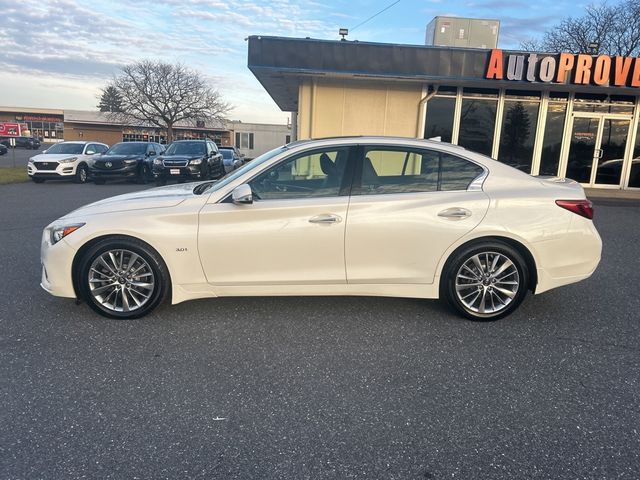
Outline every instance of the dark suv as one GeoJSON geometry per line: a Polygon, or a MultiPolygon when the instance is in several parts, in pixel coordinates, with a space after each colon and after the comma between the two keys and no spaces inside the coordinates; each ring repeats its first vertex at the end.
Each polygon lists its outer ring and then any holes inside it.
{"type": "Polygon", "coordinates": [[[206,180],[210,178],[218,178],[223,176],[225,172],[222,156],[214,142],[209,140],[181,140],[172,142],[163,155],[156,158],[153,163],[153,174],[156,180],[156,184],[160,186],[166,184],[168,180],[174,179],[179,181],[194,180],[206,180]]]}
{"type": "Polygon", "coordinates": [[[129,179],[138,181],[140,183],[146,183],[152,179],[152,163],[156,156],[164,152],[164,147],[158,143],[148,142],[122,142],[114,145],[105,153],[95,157],[89,166],[89,174],[96,184],[103,184],[109,179],[129,179]]]}
{"type": "Polygon", "coordinates": [[[41,143],[39,139],[35,137],[29,137],[20,136],[16,137],[0,137],[0,144],[10,148],[11,138],[15,138],[15,148],[23,148],[36,150],[41,147],[41,143]]]}

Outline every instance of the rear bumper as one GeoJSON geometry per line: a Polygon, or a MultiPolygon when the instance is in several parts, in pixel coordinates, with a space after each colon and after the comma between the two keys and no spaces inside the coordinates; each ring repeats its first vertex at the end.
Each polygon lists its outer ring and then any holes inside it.
{"type": "Polygon", "coordinates": [[[588,278],[593,274],[600,262],[602,251],[602,241],[592,221],[583,218],[576,215],[562,240],[550,242],[541,242],[534,244],[539,261],[537,267],[538,284],[534,293],[538,294],[554,288],[578,282],[588,278]]]}

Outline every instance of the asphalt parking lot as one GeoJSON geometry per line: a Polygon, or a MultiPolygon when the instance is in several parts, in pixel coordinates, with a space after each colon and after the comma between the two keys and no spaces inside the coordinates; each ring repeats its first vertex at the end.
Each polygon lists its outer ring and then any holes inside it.
{"type": "Polygon", "coordinates": [[[436,301],[375,298],[240,298],[201,300],[160,309],[143,321],[108,321],[69,300],[51,297],[39,288],[39,249],[41,230],[46,224],[74,208],[97,199],[142,188],[126,184],[99,186],[49,182],[0,186],[0,305],[0,396],[0,478],[196,478],[281,479],[584,478],[640,478],[640,267],[640,208],[636,202],[596,204],[596,221],[604,241],[604,259],[592,279],[527,299],[517,313],[493,324],[462,321],[436,301]]]}

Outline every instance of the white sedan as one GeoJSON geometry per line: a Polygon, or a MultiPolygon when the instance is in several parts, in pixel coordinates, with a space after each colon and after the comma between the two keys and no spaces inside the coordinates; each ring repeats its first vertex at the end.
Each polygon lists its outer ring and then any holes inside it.
{"type": "Polygon", "coordinates": [[[36,183],[42,183],[48,179],[71,179],[77,183],[86,183],[88,179],[89,165],[93,155],[101,154],[107,151],[109,147],[103,143],[82,141],[69,141],[55,144],[40,154],[29,159],[27,169],[29,177],[36,183]]]}
{"type": "Polygon", "coordinates": [[[103,316],[122,319],[143,317],[170,297],[172,303],[207,297],[262,295],[370,295],[444,299],[458,313],[472,319],[495,319],[511,313],[531,291],[537,294],[590,277],[600,261],[601,240],[592,222],[593,209],[580,185],[570,180],[536,178],[486,157],[449,144],[413,139],[380,137],[355,137],[296,142],[270,151],[218,181],[162,187],[111,198],[77,209],[46,227],[42,239],[42,287],[53,295],[81,299],[103,316]]]}

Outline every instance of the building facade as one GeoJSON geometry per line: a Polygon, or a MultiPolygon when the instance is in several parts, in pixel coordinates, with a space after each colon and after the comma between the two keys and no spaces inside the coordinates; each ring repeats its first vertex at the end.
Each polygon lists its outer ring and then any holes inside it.
{"type": "Polygon", "coordinates": [[[249,67],[283,111],[297,112],[299,139],[349,135],[387,135],[439,139],[479,152],[534,175],[549,175],[573,178],[586,186],[620,189],[640,189],[640,139],[637,133],[640,115],[640,59],[567,53],[528,53],[497,50],[330,41],[253,36],[249,38],[249,67]]]}
{"type": "Polygon", "coordinates": [[[291,142],[291,125],[273,124],[249,123],[238,121],[227,122],[227,126],[232,133],[234,145],[245,155],[245,159],[252,159],[268,151],[285,144],[291,142]]]}

